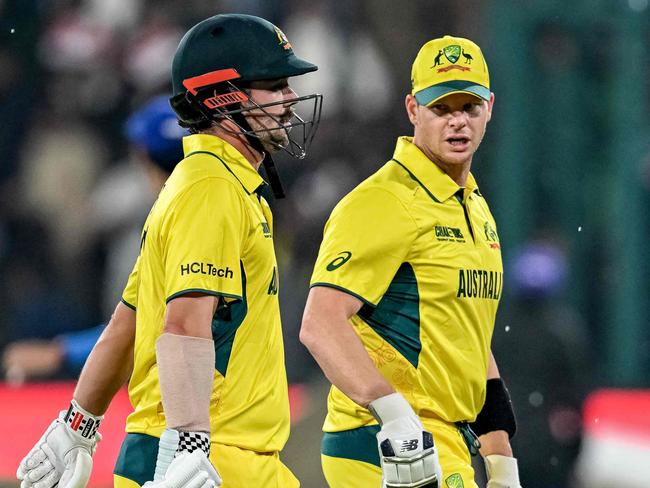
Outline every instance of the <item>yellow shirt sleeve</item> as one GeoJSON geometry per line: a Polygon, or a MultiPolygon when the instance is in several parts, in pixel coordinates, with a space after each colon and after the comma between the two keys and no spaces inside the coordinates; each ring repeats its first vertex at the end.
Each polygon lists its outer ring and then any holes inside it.
{"type": "Polygon", "coordinates": [[[416,238],[418,231],[417,225],[400,199],[389,191],[376,187],[355,190],[342,200],[333,211],[325,227],[323,238],[311,280],[311,286],[328,286],[346,291],[374,307],[386,291],[399,267],[403,263],[411,244],[416,238]]]}
{"type": "Polygon", "coordinates": [[[194,184],[181,194],[165,218],[165,223],[161,234],[165,275],[165,293],[168,301],[190,292],[200,292],[232,299],[242,299],[242,275],[240,261],[248,219],[243,200],[233,183],[220,178],[206,178],[194,184]]]}
{"type": "Polygon", "coordinates": [[[135,264],[128,278],[127,283],[123,292],[122,295],[121,301],[131,309],[136,310],[137,305],[138,277],[138,272],[140,257],[138,256],[135,264]]]}

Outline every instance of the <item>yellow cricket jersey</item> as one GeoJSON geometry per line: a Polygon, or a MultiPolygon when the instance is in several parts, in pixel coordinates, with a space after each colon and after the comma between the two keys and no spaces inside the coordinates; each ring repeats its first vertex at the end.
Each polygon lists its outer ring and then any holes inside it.
{"type": "MultiPolygon", "coordinates": [[[[420,151],[410,138],[403,137],[398,140],[393,159],[348,194],[334,209],[326,225],[323,239],[310,286],[326,286],[340,289],[362,300],[364,304],[351,321],[376,366],[387,379],[409,402],[421,417],[438,418],[448,422],[473,421],[484,403],[488,361],[495,317],[502,289],[502,262],[495,222],[470,173],[465,188],[460,187],[420,151]]],[[[376,423],[367,410],[354,403],[333,386],[328,399],[328,414],[323,429],[329,433],[376,423]]]]}
{"type": "Polygon", "coordinates": [[[123,302],[137,310],[134,369],[129,385],[130,400],[135,410],[127,419],[127,432],[160,436],[165,426],[156,362],[155,343],[162,332],[167,302],[190,292],[198,292],[221,297],[211,324],[216,356],[215,376],[210,410],[212,441],[261,452],[281,451],[289,435],[289,406],[278,298],[278,275],[272,236],[272,218],[269,205],[258,193],[264,184],[259,174],[239,152],[223,140],[211,135],[191,135],[183,139],[185,158],[177,166],[163,188],[146,221],[142,236],[141,252],[123,295],[123,302]]]}

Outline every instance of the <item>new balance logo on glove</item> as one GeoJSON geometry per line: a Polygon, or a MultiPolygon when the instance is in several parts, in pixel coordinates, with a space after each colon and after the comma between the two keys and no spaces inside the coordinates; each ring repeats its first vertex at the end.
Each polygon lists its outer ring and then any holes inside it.
{"type": "Polygon", "coordinates": [[[432,434],[425,430],[420,419],[403,396],[398,393],[394,393],[377,399],[370,403],[369,410],[382,426],[377,435],[382,471],[382,488],[439,488],[443,478],[432,434]]]}
{"type": "Polygon", "coordinates": [[[419,445],[418,439],[411,439],[413,440],[408,440],[402,441],[400,452],[404,452],[416,450],[418,447],[418,443],[419,445]]]}

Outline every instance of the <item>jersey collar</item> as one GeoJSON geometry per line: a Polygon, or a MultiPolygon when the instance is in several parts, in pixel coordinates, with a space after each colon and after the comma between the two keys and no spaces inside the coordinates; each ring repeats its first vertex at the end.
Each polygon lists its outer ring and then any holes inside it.
{"type": "Polygon", "coordinates": [[[394,154],[393,159],[402,165],[419,184],[437,201],[442,202],[450,198],[459,192],[459,190],[464,190],[465,195],[474,192],[478,192],[478,186],[472,174],[469,174],[466,183],[465,188],[462,188],[455,182],[441,169],[435,164],[412,142],[414,138],[402,136],[398,139],[394,154]]]}
{"type": "Polygon", "coordinates": [[[230,172],[234,175],[244,188],[248,194],[251,194],[266,184],[260,175],[250,163],[240,152],[227,142],[217,136],[205,134],[193,134],[183,138],[183,146],[185,158],[191,153],[202,152],[207,152],[213,154],[222,161],[230,172]]]}

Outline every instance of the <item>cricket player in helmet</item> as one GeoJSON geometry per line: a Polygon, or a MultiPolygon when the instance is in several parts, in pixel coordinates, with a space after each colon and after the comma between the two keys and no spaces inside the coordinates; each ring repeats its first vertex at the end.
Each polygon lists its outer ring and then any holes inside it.
{"type": "Polygon", "coordinates": [[[277,27],[256,17],[240,15],[220,15],[218,20],[209,19],[196,25],[182,39],[173,62],[172,73],[174,95],[170,101],[179,118],[181,125],[195,132],[219,125],[234,134],[243,135],[250,147],[264,154],[263,163],[275,196],[281,198],[284,194],[270,153],[282,150],[299,159],[305,158],[319,122],[322,104],[322,95],[314,94],[300,97],[294,94],[289,103],[284,99],[260,99],[251,90],[267,85],[271,79],[277,88],[287,78],[315,71],[317,66],[297,57],[284,33],[277,27]],[[305,121],[296,110],[298,106],[308,105],[306,112],[310,115],[305,121]],[[231,28],[236,22],[238,29],[231,28]]]}
{"type": "Polygon", "coordinates": [[[271,211],[262,194],[266,184],[257,171],[263,163],[277,196],[283,194],[270,154],[280,149],[303,158],[320,119],[321,95],[298,97],[289,86],[288,78],[317,70],[316,66],[298,58],[281,30],[262,18],[234,14],[213,16],[192,27],[181,41],[172,66],[174,94],[170,101],[180,121],[192,134],[183,139],[184,154],[161,191],[143,227],[140,253],[113,317],[85,365],[68,412],[56,420],[24,460],[18,473],[24,487],[45,488],[83,488],[88,481],[100,421],[115,393],[130,374],[129,395],[135,411],[127,418],[126,436],[114,470],[116,487],[189,488],[235,487],[298,488],[299,482],[278,457],[289,435],[289,409],[278,298],[278,284],[271,211]],[[311,102],[311,119],[298,118],[296,109],[300,102],[311,102]]]}

